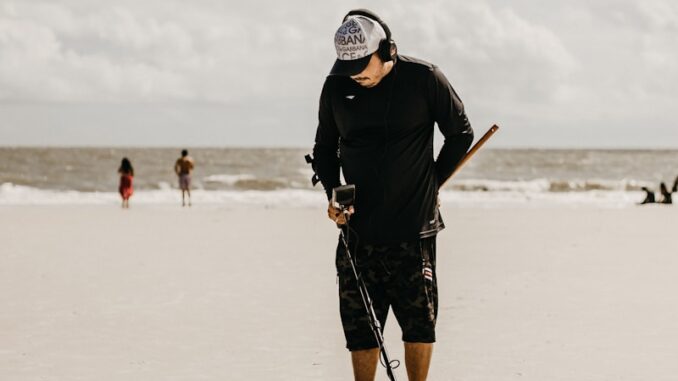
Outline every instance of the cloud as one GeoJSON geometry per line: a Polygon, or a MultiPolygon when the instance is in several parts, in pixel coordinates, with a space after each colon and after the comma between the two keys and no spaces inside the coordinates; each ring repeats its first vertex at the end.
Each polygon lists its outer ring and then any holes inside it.
{"type": "Polygon", "coordinates": [[[174,50],[186,54],[180,47],[187,44],[177,29],[148,20],[141,24],[128,12],[113,10],[109,12],[88,13],[81,18],[71,13],[67,8],[33,3],[5,7],[0,28],[0,79],[3,89],[0,95],[4,100],[71,101],[105,101],[165,99],[191,99],[192,87],[175,65],[158,65],[156,60],[162,56],[162,51],[174,50]],[[153,46],[153,34],[173,41],[160,51],[153,46]]]}
{"type": "Polygon", "coordinates": [[[300,55],[285,50],[285,46],[301,47],[304,35],[299,27],[292,25],[270,25],[235,10],[227,13],[215,12],[219,8],[194,6],[170,2],[154,2],[158,7],[114,3],[87,7],[76,7],[72,4],[43,2],[9,2],[0,8],[0,86],[0,99],[8,101],[23,100],[84,102],[91,101],[134,102],[143,101],[230,101],[270,94],[270,82],[262,80],[262,73],[278,67],[292,66],[303,59],[300,55]],[[174,12],[164,13],[156,10],[170,4],[174,12]]]}
{"type": "MultiPolygon", "coordinates": [[[[335,57],[331,39],[345,11],[364,5],[356,0],[334,3],[293,0],[283,3],[252,0],[244,2],[157,0],[104,2],[77,0],[6,0],[0,3],[0,103],[141,104],[191,104],[240,105],[226,113],[214,113],[221,123],[245,124],[249,121],[272,136],[290,131],[279,126],[314,125],[319,89],[335,57]],[[232,120],[221,119],[233,114],[232,120]]],[[[474,124],[482,126],[496,121],[513,127],[510,131],[536,131],[544,137],[530,137],[531,141],[550,140],[549,132],[558,129],[579,136],[593,130],[616,131],[611,126],[632,130],[642,123],[670,126],[673,106],[678,100],[674,88],[678,80],[678,5],[668,0],[587,2],[583,0],[544,3],[533,1],[507,3],[497,0],[462,1],[424,0],[417,2],[375,0],[368,4],[388,22],[402,53],[431,61],[441,67],[463,99],[474,124]]],[[[521,142],[519,134],[509,140],[521,142]]],[[[125,118],[111,111],[112,118],[125,118]]]]}
{"type": "Polygon", "coordinates": [[[554,31],[545,25],[529,20],[503,3],[479,2],[459,2],[453,5],[445,1],[429,1],[423,6],[418,3],[402,3],[388,18],[392,20],[394,34],[403,52],[427,59],[441,67],[466,104],[470,116],[483,125],[499,120],[516,123],[516,116],[524,116],[528,111],[533,117],[552,113],[546,106],[562,103],[571,96],[572,90],[567,78],[578,68],[578,60],[554,31]]]}
{"type": "MultiPolygon", "coordinates": [[[[7,2],[0,12],[3,27],[0,31],[0,80],[4,88],[2,99],[33,99],[57,101],[83,101],[87,100],[124,101],[184,100],[227,101],[243,96],[258,96],[281,93],[272,83],[284,70],[297,82],[307,86],[315,86],[317,81],[309,81],[303,73],[310,66],[329,67],[332,59],[318,59],[318,52],[331,52],[331,34],[335,26],[325,27],[322,19],[313,14],[294,14],[294,19],[262,14],[258,19],[250,8],[229,9],[230,13],[220,13],[213,5],[189,6],[169,1],[175,12],[163,13],[150,6],[132,6],[128,3],[99,4],[95,7],[74,6],[81,3],[7,2]]],[[[425,5],[401,5],[388,15],[403,46],[432,59],[441,65],[461,69],[471,81],[483,77],[485,83],[505,82],[506,96],[518,93],[536,100],[551,97],[555,80],[574,65],[574,59],[547,28],[530,24],[509,9],[491,7],[483,2],[451,7],[445,2],[439,1],[425,5]]],[[[297,96],[305,95],[305,91],[291,89],[297,96]]]]}

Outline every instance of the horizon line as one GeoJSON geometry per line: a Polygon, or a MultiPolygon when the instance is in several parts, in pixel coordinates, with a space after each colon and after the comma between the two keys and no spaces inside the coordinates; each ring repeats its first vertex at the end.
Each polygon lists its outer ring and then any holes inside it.
{"type": "MultiPolygon", "coordinates": [[[[282,145],[274,146],[262,145],[258,146],[252,145],[225,145],[221,146],[201,145],[116,145],[42,145],[22,144],[10,145],[0,144],[0,149],[180,149],[249,149],[253,150],[262,149],[303,150],[312,150],[313,145],[305,146],[282,145]]],[[[504,145],[496,147],[486,147],[485,150],[589,150],[612,151],[640,151],[645,150],[668,151],[677,151],[678,147],[658,146],[653,147],[643,146],[627,146],[615,147],[595,146],[581,147],[559,146],[514,146],[504,145]]]]}

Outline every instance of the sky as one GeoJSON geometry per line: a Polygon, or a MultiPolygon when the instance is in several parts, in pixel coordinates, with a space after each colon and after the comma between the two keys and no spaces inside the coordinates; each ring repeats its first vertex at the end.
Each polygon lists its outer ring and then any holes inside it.
{"type": "Polygon", "coordinates": [[[347,10],[361,6],[373,10],[389,25],[400,52],[439,65],[461,98],[478,137],[495,122],[502,128],[491,143],[496,147],[561,148],[678,148],[678,124],[673,117],[678,98],[678,2],[666,0],[527,1],[459,0],[403,1],[276,1],[146,0],[142,1],[0,0],[0,146],[191,146],[312,147],[317,121],[319,90],[335,58],[333,36],[347,10]]]}

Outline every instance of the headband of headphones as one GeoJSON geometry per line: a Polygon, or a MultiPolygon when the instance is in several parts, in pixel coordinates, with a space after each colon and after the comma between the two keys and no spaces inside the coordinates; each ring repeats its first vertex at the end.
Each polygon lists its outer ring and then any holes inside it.
{"type": "Polygon", "coordinates": [[[386,38],[380,42],[378,52],[379,57],[385,62],[393,60],[397,51],[396,45],[392,38],[391,32],[387,24],[380,19],[374,12],[366,9],[354,9],[347,13],[343,20],[345,23],[350,16],[362,16],[377,22],[383,29],[386,35],[386,38]]]}
{"type": "Polygon", "coordinates": [[[367,9],[354,9],[347,13],[342,22],[346,22],[349,17],[354,15],[363,16],[371,19],[377,22],[381,25],[384,30],[386,35],[386,39],[390,41],[392,37],[390,30],[386,23],[379,18],[375,13],[367,9]]]}

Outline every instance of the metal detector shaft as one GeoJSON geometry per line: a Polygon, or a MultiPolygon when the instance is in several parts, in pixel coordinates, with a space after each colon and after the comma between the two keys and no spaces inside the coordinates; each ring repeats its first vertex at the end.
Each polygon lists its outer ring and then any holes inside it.
{"type": "MultiPolygon", "coordinates": [[[[372,302],[365,284],[361,276],[357,270],[352,256],[349,249],[347,233],[344,232],[344,227],[341,230],[341,237],[345,248],[345,252],[351,266],[368,318],[369,324],[373,332],[379,348],[381,357],[388,376],[391,381],[396,381],[391,364],[391,361],[386,350],[380,322],[375,313],[372,302]]],[[[348,232],[348,225],[345,230],[348,232]]],[[[349,214],[345,214],[347,219],[349,214]]]]}
{"type": "Polygon", "coordinates": [[[451,175],[448,178],[440,187],[441,188],[451,178],[460,170],[463,166],[493,135],[499,128],[495,123],[462,158],[459,163],[455,168],[451,175]]]}

